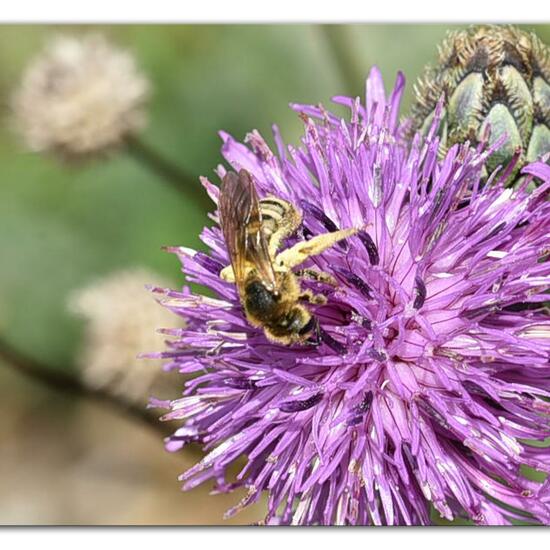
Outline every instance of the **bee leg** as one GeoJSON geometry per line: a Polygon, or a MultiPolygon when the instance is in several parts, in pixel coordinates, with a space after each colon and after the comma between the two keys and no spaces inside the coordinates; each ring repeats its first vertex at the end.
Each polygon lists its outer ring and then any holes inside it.
{"type": "Polygon", "coordinates": [[[281,245],[283,240],[295,232],[297,228],[301,225],[302,215],[293,204],[283,199],[272,196],[268,196],[259,201],[260,210],[262,218],[262,226],[268,237],[269,241],[268,245],[270,258],[274,259],[278,250],[281,245]]]}
{"type": "Polygon", "coordinates": [[[338,242],[353,235],[359,231],[355,228],[351,228],[333,232],[321,234],[307,241],[300,242],[290,248],[285,250],[278,255],[276,259],[276,265],[281,269],[289,269],[301,264],[311,256],[318,255],[338,242]]]}
{"type": "Polygon", "coordinates": [[[323,271],[319,271],[315,269],[310,268],[307,268],[294,272],[297,277],[315,281],[327,284],[333,286],[337,286],[338,284],[335,278],[329,274],[323,271]]]}
{"type": "Polygon", "coordinates": [[[235,281],[235,276],[231,265],[229,265],[225,267],[225,268],[221,270],[220,275],[221,279],[227,282],[234,283],[235,281]]]}
{"type": "Polygon", "coordinates": [[[269,240],[269,253],[271,258],[275,258],[276,255],[284,239],[293,234],[300,225],[302,220],[301,216],[290,203],[287,203],[289,208],[290,209],[285,218],[280,221],[280,225],[276,231],[272,235],[269,240]]]}
{"type": "Polygon", "coordinates": [[[326,304],[327,298],[323,295],[319,294],[315,294],[310,290],[305,290],[298,296],[299,300],[305,300],[314,305],[322,305],[326,304]]]}
{"type": "Polygon", "coordinates": [[[277,255],[277,252],[280,247],[283,240],[286,236],[286,231],[280,230],[274,233],[270,238],[268,246],[269,254],[272,259],[277,255]]]}

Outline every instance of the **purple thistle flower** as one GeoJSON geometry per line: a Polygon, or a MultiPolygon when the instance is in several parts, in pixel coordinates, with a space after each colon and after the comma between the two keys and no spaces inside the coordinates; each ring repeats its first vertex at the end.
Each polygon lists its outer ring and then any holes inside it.
{"type": "MultiPolygon", "coordinates": [[[[305,129],[300,148],[285,145],[275,127],[276,155],[257,132],[250,133],[244,145],[222,132],[224,157],[235,170],[246,169],[253,177],[260,196],[271,194],[290,201],[303,211],[303,227],[285,244],[338,228],[369,226],[307,262],[335,277],[340,285],[336,289],[305,281],[302,286],[326,293],[327,304],[311,308],[322,329],[319,345],[285,346],[268,341],[261,329],[251,327],[244,316],[235,285],[220,280],[219,272],[229,262],[220,227],[206,228],[201,235],[209,254],[175,247],[188,280],[209,288],[216,297],[163,289],[165,306],[188,321],[185,328],[162,331],[176,337],[161,356],[170,360],[167,367],[195,377],[187,381],[184,397],[171,402],[153,401],[153,405],[171,409],[162,419],[183,421],[183,425],[165,444],[173,452],[190,442],[200,442],[209,454],[180,477],[186,490],[213,479],[217,493],[245,487],[245,497],[226,515],[231,516],[266,493],[269,501],[265,521],[283,524],[429,524],[431,505],[447,520],[463,517],[479,524],[507,524],[516,519],[550,525],[550,482],[536,483],[521,474],[522,465],[550,473],[550,448],[535,444],[550,436],[550,321],[544,306],[549,279],[550,204],[545,197],[550,186],[550,166],[538,161],[525,168],[526,181],[517,191],[503,187],[507,174],[494,174],[489,185],[480,185],[481,172],[491,151],[454,145],[440,162],[435,127],[425,141],[404,142],[397,116],[405,79],[399,75],[392,93],[386,98],[380,72],[373,68],[366,85],[366,103],[341,97],[334,100],[351,108],[351,120],[345,121],[319,107],[292,105],[304,120],[305,129]],[[235,479],[228,479],[228,467],[243,455],[248,461],[235,479]],[[526,192],[533,177],[543,182],[534,193],[526,192]]],[[[208,193],[216,203],[219,188],[203,178],[208,193]]]]}

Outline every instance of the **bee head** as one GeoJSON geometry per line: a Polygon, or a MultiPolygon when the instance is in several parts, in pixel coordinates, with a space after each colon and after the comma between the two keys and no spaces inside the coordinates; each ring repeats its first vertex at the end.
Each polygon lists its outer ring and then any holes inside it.
{"type": "Polygon", "coordinates": [[[301,336],[305,336],[310,334],[316,330],[318,326],[316,319],[312,316],[311,315],[309,320],[306,324],[302,326],[298,333],[301,336]]]}
{"type": "Polygon", "coordinates": [[[285,314],[273,319],[269,326],[270,332],[274,335],[280,337],[289,337],[291,341],[303,341],[315,329],[315,322],[313,318],[305,308],[298,306],[294,306],[288,310],[285,314]]]}

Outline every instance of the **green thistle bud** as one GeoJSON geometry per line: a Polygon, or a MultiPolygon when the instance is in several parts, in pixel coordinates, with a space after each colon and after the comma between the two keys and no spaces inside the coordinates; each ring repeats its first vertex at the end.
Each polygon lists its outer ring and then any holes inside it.
{"type": "Polygon", "coordinates": [[[490,124],[490,144],[506,133],[508,142],[490,159],[487,167],[491,170],[500,164],[508,163],[516,151],[521,150],[516,172],[526,163],[537,159],[550,151],[550,49],[535,35],[510,26],[477,26],[451,33],[439,48],[438,64],[434,67],[428,66],[415,89],[416,100],[412,108],[411,136],[418,131],[425,134],[430,127],[438,100],[443,96],[444,101],[443,114],[439,130],[442,154],[454,144],[469,141],[475,146],[490,124]]]}

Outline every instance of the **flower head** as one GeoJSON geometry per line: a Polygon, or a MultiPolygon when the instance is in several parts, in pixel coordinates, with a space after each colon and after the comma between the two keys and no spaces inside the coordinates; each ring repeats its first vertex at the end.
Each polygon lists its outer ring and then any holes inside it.
{"type": "MultiPolygon", "coordinates": [[[[321,339],[308,345],[285,346],[269,342],[262,331],[246,322],[235,286],[218,276],[229,260],[220,227],[205,228],[202,237],[210,253],[175,248],[188,279],[210,288],[215,297],[163,289],[165,305],[189,322],[184,329],[165,331],[176,337],[162,357],[169,359],[169,367],[193,375],[182,398],[153,404],[171,409],[163,418],[182,420],[183,424],[165,444],[174,452],[193,440],[201,442],[208,454],[182,476],[185,490],[212,479],[218,492],[243,486],[247,494],[228,514],[268,494],[267,522],[301,524],[429,524],[431,506],[447,519],[466,517],[480,524],[505,524],[517,517],[550,524],[550,487],[523,478],[521,465],[550,472],[550,450],[526,440],[541,441],[550,436],[550,368],[550,321],[543,307],[550,274],[550,262],[542,261],[550,245],[550,205],[544,197],[550,185],[550,167],[540,162],[524,168],[528,181],[518,190],[503,189],[507,173],[497,174],[483,187],[479,186],[482,169],[492,150],[455,144],[438,162],[437,117],[427,138],[405,143],[397,119],[405,79],[399,74],[394,90],[386,97],[379,71],[374,68],[366,84],[366,104],[340,97],[334,100],[351,108],[351,120],[343,120],[319,107],[293,105],[305,122],[301,146],[286,146],[275,127],[276,155],[256,131],[242,144],[222,132],[224,157],[233,168],[251,173],[260,196],[272,194],[295,204],[303,213],[302,227],[284,246],[334,228],[369,227],[308,261],[338,280],[337,288],[323,288],[328,302],[311,308],[321,327],[321,339]],[[228,467],[242,455],[247,463],[234,480],[229,477],[228,467]],[[538,190],[529,195],[525,188],[534,176],[543,180],[538,190]]],[[[211,197],[217,202],[219,188],[202,179],[211,197]]],[[[320,291],[319,283],[303,281],[302,287],[320,291]]]]}
{"type": "Polygon", "coordinates": [[[144,350],[153,350],[163,343],[163,338],[155,332],[157,328],[173,321],[173,315],[158,306],[144,286],[149,283],[168,284],[162,277],[143,268],[134,269],[116,272],[73,293],[69,303],[70,310],[84,318],[87,322],[84,334],[84,341],[78,361],[82,370],[83,381],[91,387],[105,389],[115,395],[123,397],[131,402],[146,403],[153,388],[158,391],[159,370],[161,366],[159,361],[140,361],[135,359],[144,350]]]}
{"type": "Polygon", "coordinates": [[[13,98],[15,121],[29,149],[39,152],[50,152],[66,159],[79,159],[105,152],[122,144],[126,138],[140,131],[145,123],[144,105],[149,93],[149,83],[137,68],[133,57],[128,53],[115,48],[99,35],[87,35],[82,38],[61,36],[50,42],[46,48],[30,65],[24,74],[20,85],[13,98]]]}
{"type": "Polygon", "coordinates": [[[492,25],[478,25],[462,30],[451,32],[440,46],[437,65],[426,67],[416,89],[416,98],[412,108],[411,134],[417,131],[428,131],[439,99],[444,96],[445,102],[438,131],[440,138],[440,151],[445,151],[454,144],[468,141],[475,143],[481,138],[488,124],[493,128],[489,143],[497,141],[504,133],[508,137],[487,163],[488,171],[500,164],[507,164],[520,146],[523,150],[515,169],[519,171],[524,164],[537,160],[550,150],[550,49],[533,33],[523,31],[514,26],[492,25]]]}

